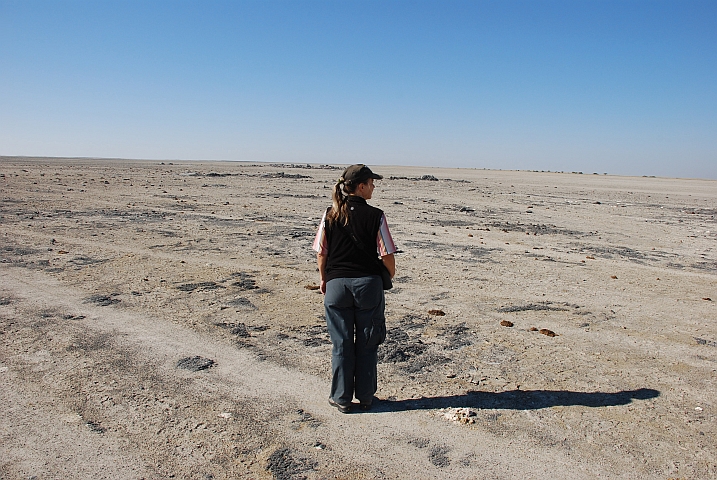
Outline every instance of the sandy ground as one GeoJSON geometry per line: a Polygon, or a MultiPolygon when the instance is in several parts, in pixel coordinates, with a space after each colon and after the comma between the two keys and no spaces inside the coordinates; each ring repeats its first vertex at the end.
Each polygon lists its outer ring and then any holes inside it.
{"type": "Polygon", "coordinates": [[[343,415],[328,405],[330,352],[320,293],[311,289],[319,282],[311,243],[339,166],[33,159],[1,157],[0,170],[0,478],[216,479],[231,478],[496,478],[717,478],[717,181],[622,177],[586,174],[375,167],[384,176],[371,203],[385,210],[398,248],[396,288],[387,293],[388,340],[380,349],[378,402],[372,412],[343,415]]]}

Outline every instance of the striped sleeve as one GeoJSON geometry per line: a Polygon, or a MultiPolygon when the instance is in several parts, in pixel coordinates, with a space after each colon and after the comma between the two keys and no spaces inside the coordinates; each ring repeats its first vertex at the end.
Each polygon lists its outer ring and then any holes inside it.
{"type": "Polygon", "coordinates": [[[385,213],[381,218],[379,231],[376,239],[377,243],[377,249],[380,257],[395,253],[397,249],[395,245],[386,220],[385,213]]]}
{"type": "Polygon", "coordinates": [[[326,215],[326,210],[323,215],[316,234],[312,247],[313,250],[322,255],[328,255],[328,247],[327,240],[324,227],[325,223],[326,215]]]}

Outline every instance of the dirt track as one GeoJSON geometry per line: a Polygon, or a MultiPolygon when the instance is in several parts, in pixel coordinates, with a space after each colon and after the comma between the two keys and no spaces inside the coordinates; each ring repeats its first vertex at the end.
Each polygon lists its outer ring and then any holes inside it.
{"type": "Polygon", "coordinates": [[[318,280],[310,242],[339,170],[327,166],[20,159],[0,158],[0,402],[0,479],[8,478],[493,478],[717,478],[715,403],[717,396],[717,182],[549,173],[375,167],[384,176],[371,203],[385,210],[399,249],[396,287],[386,295],[390,338],[380,351],[378,405],[372,412],[342,415],[327,404],[330,353],[320,294],[310,289],[318,280]],[[215,363],[198,372],[177,367],[180,360],[198,356],[215,363]],[[457,407],[471,408],[467,424],[447,420],[457,407]]]}

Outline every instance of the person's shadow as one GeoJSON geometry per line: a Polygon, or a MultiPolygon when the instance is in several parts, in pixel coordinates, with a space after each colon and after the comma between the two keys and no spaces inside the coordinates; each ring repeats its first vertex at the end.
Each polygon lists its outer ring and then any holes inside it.
{"type": "Polygon", "coordinates": [[[491,392],[471,391],[463,395],[446,396],[404,400],[375,400],[368,413],[392,412],[412,410],[423,410],[456,407],[466,407],[480,409],[530,410],[547,408],[555,406],[576,406],[599,407],[625,405],[630,404],[634,400],[644,400],[659,397],[661,392],[653,389],[641,388],[636,390],[621,391],[612,393],[602,392],[585,392],[542,390],[513,390],[495,393],[491,392]]]}

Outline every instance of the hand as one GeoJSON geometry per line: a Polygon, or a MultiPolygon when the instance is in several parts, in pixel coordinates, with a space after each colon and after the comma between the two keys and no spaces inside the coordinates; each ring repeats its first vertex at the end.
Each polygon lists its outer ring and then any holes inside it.
{"type": "Polygon", "coordinates": [[[323,281],[323,279],[320,283],[320,289],[321,293],[325,295],[326,293],[326,281],[323,281]]]}

